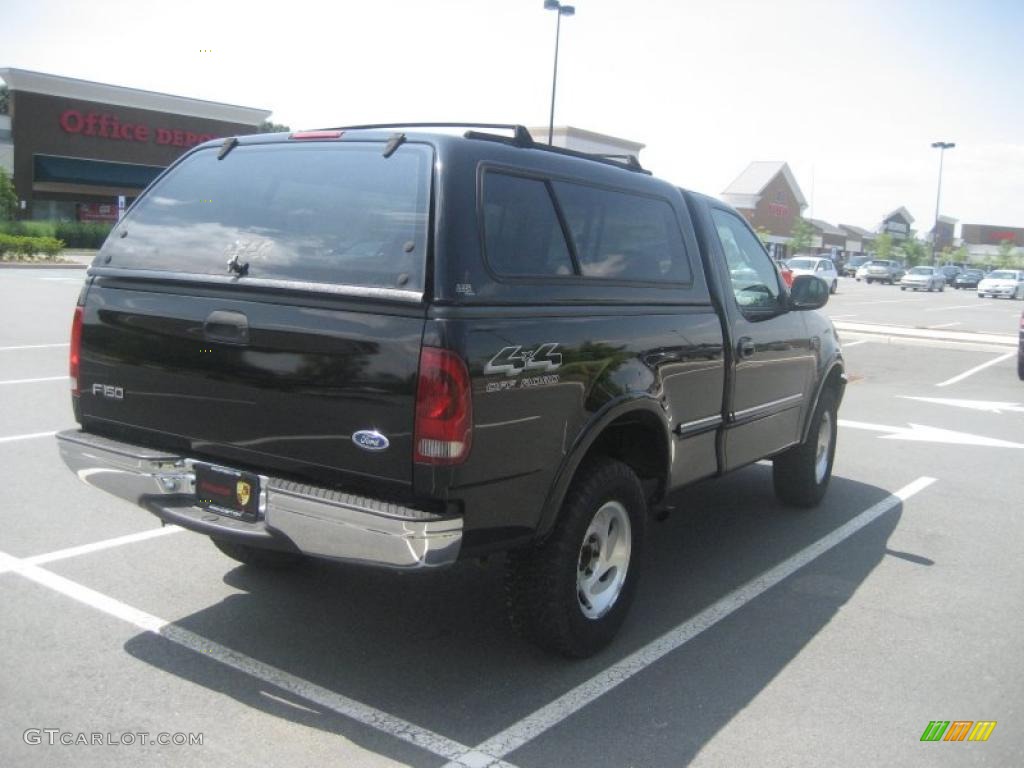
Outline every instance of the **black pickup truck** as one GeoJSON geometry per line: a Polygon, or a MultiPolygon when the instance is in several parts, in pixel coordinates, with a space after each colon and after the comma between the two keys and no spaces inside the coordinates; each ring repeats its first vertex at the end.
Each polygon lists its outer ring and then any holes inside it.
{"type": "Polygon", "coordinates": [[[57,435],[62,458],[81,480],[141,506],[163,520],[209,536],[224,553],[250,566],[283,567],[314,557],[401,568],[435,567],[496,552],[507,553],[507,599],[514,624],[533,642],[569,656],[586,656],[610,642],[634,597],[648,520],[683,486],[770,457],[777,496],[789,504],[816,506],[830,481],[845,374],[833,323],[815,311],[827,302],[828,286],[814,276],[798,277],[789,290],[746,220],[725,204],[654,178],[637,164],[538,145],[523,127],[478,126],[459,135],[407,124],[237,137],[199,145],[157,178],[114,229],[91,267],[74,314],[71,349],[72,403],[80,429],[57,435]]]}

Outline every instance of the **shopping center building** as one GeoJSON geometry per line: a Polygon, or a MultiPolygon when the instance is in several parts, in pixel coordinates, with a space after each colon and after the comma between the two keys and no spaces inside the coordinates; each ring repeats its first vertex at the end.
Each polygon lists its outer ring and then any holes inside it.
{"type": "Polygon", "coordinates": [[[231,105],[11,68],[0,68],[0,77],[9,89],[8,116],[0,116],[0,164],[13,176],[20,218],[93,220],[116,219],[118,196],[130,203],[152,179],[190,147],[209,139],[257,132],[259,125],[270,117],[270,110],[231,105]]]}

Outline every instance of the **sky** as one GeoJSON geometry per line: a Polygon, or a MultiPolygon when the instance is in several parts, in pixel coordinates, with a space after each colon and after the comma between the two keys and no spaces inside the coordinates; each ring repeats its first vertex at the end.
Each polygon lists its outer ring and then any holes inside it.
{"type": "MultiPolygon", "coordinates": [[[[939,152],[929,146],[936,140],[957,142],[945,155],[940,212],[961,221],[1024,227],[1024,0],[760,0],[575,0],[576,15],[562,20],[555,122],[643,142],[641,162],[658,176],[695,191],[718,195],[753,160],[788,161],[809,203],[805,216],[874,228],[888,212],[905,205],[921,232],[930,229],[935,215],[939,152]]],[[[272,110],[273,120],[295,129],[375,122],[451,120],[547,125],[557,16],[537,0],[432,0],[256,2],[4,1],[0,6],[0,65],[272,110]]]]}

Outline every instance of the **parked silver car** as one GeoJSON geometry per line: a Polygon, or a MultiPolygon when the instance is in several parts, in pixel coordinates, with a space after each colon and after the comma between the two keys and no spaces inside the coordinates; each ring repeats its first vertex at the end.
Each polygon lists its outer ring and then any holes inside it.
{"type": "Polygon", "coordinates": [[[1024,299],[1024,271],[1018,270],[995,270],[986,275],[978,284],[977,289],[978,296],[983,298],[989,296],[996,298],[1001,296],[1011,299],[1024,299]]]}
{"type": "Polygon", "coordinates": [[[897,262],[892,260],[875,259],[862,266],[864,280],[868,283],[876,282],[884,282],[892,285],[901,279],[905,271],[901,265],[897,262]]]}
{"type": "Polygon", "coordinates": [[[916,291],[924,289],[930,292],[934,290],[943,291],[946,283],[945,275],[939,268],[928,266],[915,266],[900,279],[900,286],[903,291],[910,289],[916,291]]]}

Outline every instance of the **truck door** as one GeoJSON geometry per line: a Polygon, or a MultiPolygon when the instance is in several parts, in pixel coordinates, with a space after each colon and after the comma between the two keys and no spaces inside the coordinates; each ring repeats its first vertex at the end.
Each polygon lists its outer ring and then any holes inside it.
{"type": "Polygon", "coordinates": [[[746,222],[731,210],[712,206],[710,212],[716,235],[712,252],[723,289],[722,300],[731,334],[732,382],[726,408],[725,469],[731,469],[770,455],[798,442],[801,424],[815,370],[816,354],[811,344],[802,313],[787,311],[785,307],[786,296],[777,269],[746,222]]]}

